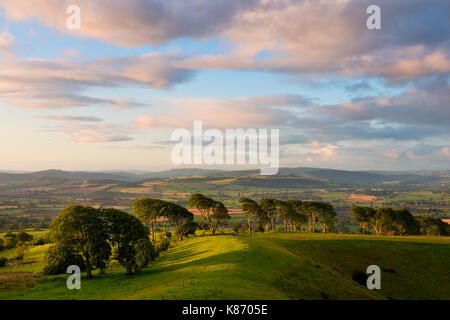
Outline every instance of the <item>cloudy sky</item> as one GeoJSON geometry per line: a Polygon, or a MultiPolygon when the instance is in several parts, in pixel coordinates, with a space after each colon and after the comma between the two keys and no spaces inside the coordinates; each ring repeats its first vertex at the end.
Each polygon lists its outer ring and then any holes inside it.
{"type": "Polygon", "coordinates": [[[281,165],[354,169],[410,170],[435,169],[450,169],[449,125],[450,121],[450,2],[446,0],[164,0],[0,0],[0,170],[37,170],[53,168],[69,170],[156,170],[172,168],[170,135],[175,128],[192,128],[194,120],[202,120],[206,128],[280,128],[281,165]],[[368,30],[366,8],[371,4],[380,5],[382,30],[368,30]],[[67,29],[67,7],[73,3],[81,9],[81,30],[67,29]]]}

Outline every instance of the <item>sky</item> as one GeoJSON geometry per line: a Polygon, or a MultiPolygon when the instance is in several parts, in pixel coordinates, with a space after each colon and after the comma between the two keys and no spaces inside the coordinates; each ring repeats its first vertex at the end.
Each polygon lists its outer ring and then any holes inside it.
{"type": "MultiPolygon", "coordinates": [[[[450,2],[446,0],[198,0],[0,0],[0,170],[163,170],[177,167],[171,160],[171,133],[178,128],[192,129],[195,120],[202,120],[204,127],[222,130],[235,128],[280,129],[280,164],[284,167],[320,167],[353,170],[450,170],[449,124],[450,120],[450,2]],[[381,29],[369,30],[367,7],[374,4],[381,8],[381,29]],[[69,4],[80,7],[80,29],[69,29],[67,25],[69,4]]],[[[229,164],[223,169],[237,169],[229,164]]]]}

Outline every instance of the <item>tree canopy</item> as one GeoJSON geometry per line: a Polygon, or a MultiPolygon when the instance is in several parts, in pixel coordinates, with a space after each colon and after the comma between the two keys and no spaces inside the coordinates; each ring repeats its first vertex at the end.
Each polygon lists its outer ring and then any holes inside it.
{"type": "Polygon", "coordinates": [[[189,205],[198,209],[200,214],[207,225],[212,234],[215,235],[218,225],[231,218],[228,213],[227,208],[221,203],[201,194],[193,194],[189,199],[189,205]]]}

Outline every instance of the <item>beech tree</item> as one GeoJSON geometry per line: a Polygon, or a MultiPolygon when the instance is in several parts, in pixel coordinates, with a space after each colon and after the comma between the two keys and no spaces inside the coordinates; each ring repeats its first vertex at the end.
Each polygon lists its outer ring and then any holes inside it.
{"type": "Polygon", "coordinates": [[[231,218],[228,213],[228,211],[225,206],[221,203],[201,194],[193,194],[189,199],[189,205],[198,209],[204,221],[210,230],[212,235],[215,235],[215,233],[219,224],[231,218]]]}
{"type": "Polygon", "coordinates": [[[100,212],[92,207],[86,207],[78,205],[72,205],[63,209],[59,216],[54,219],[50,227],[50,236],[56,247],[63,248],[57,251],[69,251],[71,256],[80,257],[84,264],[86,272],[88,278],[92,277],[92,270],[99,268],[104,268],[109,259],[111,251],[110,247],[107,241],[108,237],[100,212]]]}
{"type": "Polygon", "coordinates": [[[144,225],[134,216],[123,211],[112,209],[102,209],[102,214],[112,247],[115,247],[115,257],[126,270],[126,274],[132,274],[133,270],[138,270],[148,265],[152,257],[152,251],[154,251],[150,242],[148,231],[144,225]]]}

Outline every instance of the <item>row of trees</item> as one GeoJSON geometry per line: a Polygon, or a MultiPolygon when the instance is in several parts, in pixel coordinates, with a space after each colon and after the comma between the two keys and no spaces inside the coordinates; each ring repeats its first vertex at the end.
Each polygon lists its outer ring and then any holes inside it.
{"type": "Polygon", "coordinates": [[[258,203],[251,199],[247,198],[240,198],[243,210],[247,214],[248,220],[248,231],[250,235],[252,231],[252,226],[255,221],[267,231],[271,228],[274,232],[276,224],[277,217],[281,218],[283,222],[283,228],[285,232],[296,232],[302,225],[307,224],[309,232],[315,232],[316,224],[319,224],[324,232],[334,231],[335,227],[336,212],[332,206],[324,202],[308,201],[303,202],[299,200],[290,199],[285,201],[284,200],[263,198],[258,203]]]}
{"type": "Polygon", "coordinates": [[[182,240],[184,236],[194,233],[196,229],[196,224],[193,222],[194,216],[191,212],[184,207],[176,204],[158,199],[142,198],[135,201],[131,206],[137,218],[149,224],[151,238],[154,245],[155,243],[155,226],[158,221],[162,221],[164,230],[164,235],[167,236],[167,228],[168,224],[172,225],[179,240],[182,240]]]}
{"type": "Polygon", "coordinates": [[[430,235],[448,235],[448,225],[438,218],[426,217],[414,217],[407,209],[395,209],[388,207],[373,209],[375,208],[353,205],[351,208],[355,219],[359,226],[360,232],[367,234],[371,234],[371,227],[376,235],[386,235],[390,236],[399,235],[417,235],[421,234],[430,235]]]}
{"type": "MultiPolygon", "coordinates": [[[[320,225],[323,232],[328,232],[335,229],[336,212],[332,206],[324,202],[306,201],[304,202],[297,200],[290,199],[285,201],[277,199],[264,198],[257,202],[248,198],[240,198],[243,210],[247,216],[248,222],[248,232],[251,235],[255,222],[265,230],[270,230],[275,231],[277,218],[283,219],[283,227],[285,232],[296,231],[304,224],[308,224],[308,230],[315,233],[316,224],[320,225]]],[[[213,235],[215,234],[219,225],[227,221],[230,217],[226,208],[222,203],[201,194],[194,194],[189,199],[189,205],[196,208],[199,212],[202,218],[204,223],[213,235]]]]}

